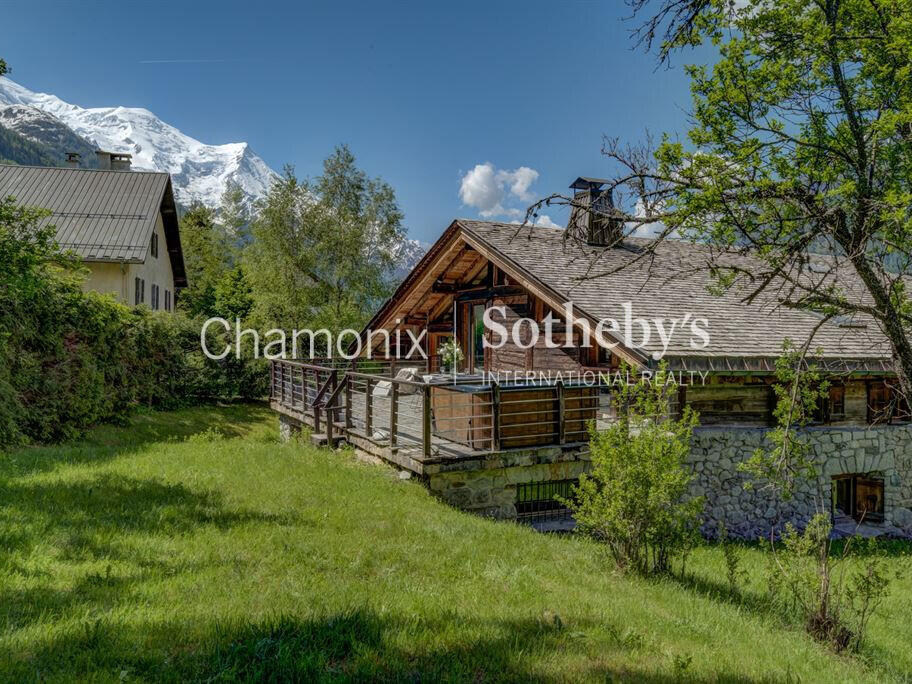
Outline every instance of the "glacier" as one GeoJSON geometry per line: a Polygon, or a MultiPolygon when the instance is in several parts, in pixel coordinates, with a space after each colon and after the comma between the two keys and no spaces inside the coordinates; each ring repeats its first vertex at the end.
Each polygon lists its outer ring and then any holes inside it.
{"type": "Polygon", "coordinates": [[[20,105],[33,108],[54,116],[85,140],[100,149],[132,154],[134,169],[164,171],[171,173],[176,200],[185,207],[197,203],[216,208],[228,183],[236,183],[243,192],[248,206],[264,195],[277,174],[245,142],[216,145],[208,145],[183,133],[144,108],[118,107],[84,108],[64,101],[54,95],[34,92],[5,77],[0,77],[0,105],[20,105]]]}

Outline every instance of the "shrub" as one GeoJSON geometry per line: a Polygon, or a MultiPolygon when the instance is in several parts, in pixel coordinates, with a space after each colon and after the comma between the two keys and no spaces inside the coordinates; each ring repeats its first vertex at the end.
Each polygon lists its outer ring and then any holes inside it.
{"type": "Polygon", "coordinates": [[[250,362],[233,358],[218,363],[203,356],[199,338],[202,322],[181,315],[126,307],[109,296],[81,290],[84,270],[72,256],[60,253],[53,239],[54,229],[37,227],[45,212],[20,207],[10,199],[0,200],[0,446],[28,441],[50,442],[71,439],[96,422],[121,418],[137,404],[170,408],[205,399],[265,396],[267,377],[263,362],[250,362]]]}
{"type": "Polygon", "coordinates": [[[581,530],[606,543],[619,566],[645,574],[670,570],[672,559],[681,556],[682,566],[687,553],[699,538],[699,519],[703,506],[702,498],[688,498],[688,489],[693,476],[684,464],[690,449],[690,439],[697,417],[688,407],[679,420],[669,414],[669,395],[664,384],[664,370],[653,381],[643,379],[635,385],[624,387],[615,398],[620,419],[605,432],[591,432],[592,469],[590,473],[581,476],[572,501],[567,501],[581,530]]]}

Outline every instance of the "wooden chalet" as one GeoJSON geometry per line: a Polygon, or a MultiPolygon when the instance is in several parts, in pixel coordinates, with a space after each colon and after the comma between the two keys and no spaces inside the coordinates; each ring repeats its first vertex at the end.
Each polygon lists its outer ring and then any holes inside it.
{"type": "MultiPolygon", "coordinates": [[[[544,469],[477,495],[466,495],[462,486],[437,485],[436,490],[458,505],[501,517],[523,516],[523,503],[547,507],[525,488],[526,483],[556,493],[587,467],[587,426],[611,421],[610,392],[577,379],[616,369],[624,362],[635,369],[655,369],[661,361],[686,380],[679,389],[676,409],[687,403],[697,409],[704,429],[764,432],[772,423],[774,370],[786,339],[801,346],[813,332],[814,360],[828,372],[832,386],[818,410],[818,427],[867,430],[873,426],[901,426],[908,422],[908,410],[895,391],[889,345],[871,319],[836,319],[823,325],[814,313],[781,307],[772,290],[746,302],[747,286],[713,294],[704,246],[668,240],[651,249],[649,240],[620,237],[618,226],[595,220],[590,212],[574,211],[567,230],[462,219],[454,220],[365,328],[363,359],[353,363],[317,364],[278,362],[273,367],[273,403],[279,412],[312,427],[320,439],[343,439],[370,453],[429,480],[432,490],[442,474],[472,470],[503,473],[489,476],[494,483],[512,469],[548,465],[544,469]],[[484,347],[483,311],[492,306],[505,306],[507,329],[520,317],[542,322],[549,313],[558,320],[554,339],[562,346],[548,349],[543,338],[532,346],[528,337],[496,349],[484,347]],[[624,303],[630,303],[633,316],[651,321],[705,318],[708,344],[696,345],[686,326],[663,341],[653,325],[649,341],[637,329],[633,339],[643,344],[624,345],[624,303]],[[611,318],[622,324],[610,351],[565,325],[562,317],[566,302],[572,302],[575,317],[588,321],[592,331],[602,319],[611,318]],[[411,342],[404,332],[423,333],[423,358],[366,361],[367,355],[382,359],[383,337],[367,331],[400,332],[403,354],[411,342]],[[440,374],[440,346],[455,338],[466,356],[456,376],[440,374]],[[487,375],[519,371],[570,371],[557,381],[501,382],[487,375]],[[417,370],[403,376],[402,367],[411,365],[417,370]]],[[[842,511],[854,516],[859,484],[833,484],[842,511]]],[[[572,186],[592,202],[602,201],[599,180],[580,178],[572,186]]],[[[861,461],[840,465],[836,475],[863,479],[876,469],[861,461]]],[[[906,466],[879,469],[876,514],[882,517],[887,494],[882,484],[885,470],[892,476],[906,466]]],[[[748,256],[730,257],[740,271],[760,273],[760,266],[748,256]]],[[[912,503],[908,485],[898,485],[891,496],[895,505],[912,503]]],[[[744,440],[734,446],[748,455],[744,440]]],[[[864,441],[866,454],[877,450],[864,441]]]]}

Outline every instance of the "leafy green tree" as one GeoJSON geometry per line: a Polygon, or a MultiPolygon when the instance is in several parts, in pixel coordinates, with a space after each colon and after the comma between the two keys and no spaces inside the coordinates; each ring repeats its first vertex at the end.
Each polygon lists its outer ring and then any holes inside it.
{"type": "Polygon", "coordinates": [[[216,290],[217,285],[231,266],[232,250],[231,244],[220,225],[216,220],[215,212],[209,208],[199,205],[193,207],[181,218],[180,225],[181,239],[187,275],[188,287],[181,291],[177,306],[191,316],[203,315],[208,317],[215,314],[216,290]]]}
{"type": "Polygon", "coordinates": [[[648,45],[657,45],[662,61],[690,47],[703,44],[715,51],[708,63],[686,66],[693,87],[692,125],[687,143],[666,136],[660,144],[631,147],[609,138],[604,151],[619,170],[608,188],[614,192],[613,216],[633,226],[662,225],[659,240],[677,232],[720,247],[712,264],[726,286],[743,285],[752,296],[766,291],[786,306],[836,315],[869,317],[889,340],[905,394],[912,397],[912,310],[906,284],[912,268],[912,6],[907,0],[628,0],[642,19],[638,36],[648,45]],[[747,250],[763,262],[760,269],[740,270],[729,255],[747,250]],[[861,287],[847,287],[843,274],[852,274],[861,287]]]}
{"type": "Polygon", "coordinates": [[[237,319],[246,320],[253,306],[253,299],[251,286],[242,265],[238,264],[223,273],[221,277],[215,285],[213,311],[217,315],[231,321],[237,319]]]}
{"type": "Polygon", "coordinates": [[[619,420],[603,432],[591,431],[591,473],[582,475],[569,504],[580,530],[605,543],[620,567],[644,574],[669,571],[674,557],[684,558],[699,538],[699,524],[703,506],[703,498],[688,496],[689,486],[694,476],[686,464],[693,429],[697,423],[697,415],[688,406],[679,419],[669,414],[670,398],[661,370],[656,379],[641,378],[639,382],[620,388],[613,399],[618,409],[619,420]]]}
{"type": "Polygon", "coordinates": [[[364,325],[368,315],[392,290],[397,248],[404,239],[401,214],[392,188],[380,179],[371,179],[356,166],[354,157],[347,147],[341,145],[324,161],[322,174],[313,180],[299,180],[290,168],[271,188],[252,224],[252,242],[245,252],[246,272],[252,286],[254,303],[252,317],[262,327],[300,328],[309,327],[336,330],[364,325]]]}
{"type": "Polygon", "coordinates": [[[222,231],[233,246],[233,260],[237,260],[242,249],[250,241],[249,226],[251,219],[250,212],[245,202],[245,196],[240,186],[233,181],[229,181],[221,198],[217,219],[222,231]]]}

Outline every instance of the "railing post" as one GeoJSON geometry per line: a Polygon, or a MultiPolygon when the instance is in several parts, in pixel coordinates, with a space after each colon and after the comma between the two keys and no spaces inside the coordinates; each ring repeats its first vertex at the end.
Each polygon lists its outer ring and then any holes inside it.
{"type": "Polygon", "coordinates": [[[559,424],[558,428],[559,444],[564,444],[566,440],[565,409],[565,398],[563,382],[559,380],[556,385],[558,397],[559,417],[559,424]]]}
{"type": "Polygon", "coordinates": [[[365,379],[365,428],[366,436],[371,440],[373,434],[372,427],[373,409],[371,380],[369,377],[365,379]]]}
{"type": "Polygon", "coordinates": [[[279,376],[280,390],[281,402],[284,406],[286,404],[285,393],[285,364],[281,364],[279,367],[279,376]]]}
{"type": "Polygon", "coordinates": [[[335,426],[335,410],[333,406],[335,402],[334,396],[337,385],[337,369],[331,369],[329,381],[332,389],[329,394],[329,398],[326,402],[326,421],[327,441],[329,446],[333,447],[333,438],[335,426]]]}
{"type": "Polygon", "coordinates": [[[390,420],[389,424],[390,434],[390,446],[391,450],[396,451],[397,447],[398,409],[398,385],[395,381],[391,381],[390,406],[390,420]]]}
{"type": "Polygon", "coordinates": [[[427,457],[431,456],[431,389],[429,385],[425,385],[423,389],[423,404],[422,427],[422,435],[423,455],[427,457]]]}
{"type": "Polygon", "coordinates": [[[351,379],[347,374],[343,376],[343,381],[345,384],[345,425],[346,431],[350,430],[352,426],[352,394],[351,379]]]}
{"type": "Polygon", "coordinates": [[[491,451],[500,451],[500,427],[501,419],[500,410],[501,406],[500,397],[500,388],[498,383],[493,382],[491,393],[492,403],[491,407],[492,413],[492,432],[491,451]]]}
{"type": "MultiPolygon", "coordinates": [[[[315,399],[312,405],[314,417],[314,432],[317,433],[320,431],[320,414],[321,410],[315,396],[315,399]]],[[[320,385],[319,378],[319,372],[315,370],[314,371],[315,384],[318,389],[320,385]]]]}

